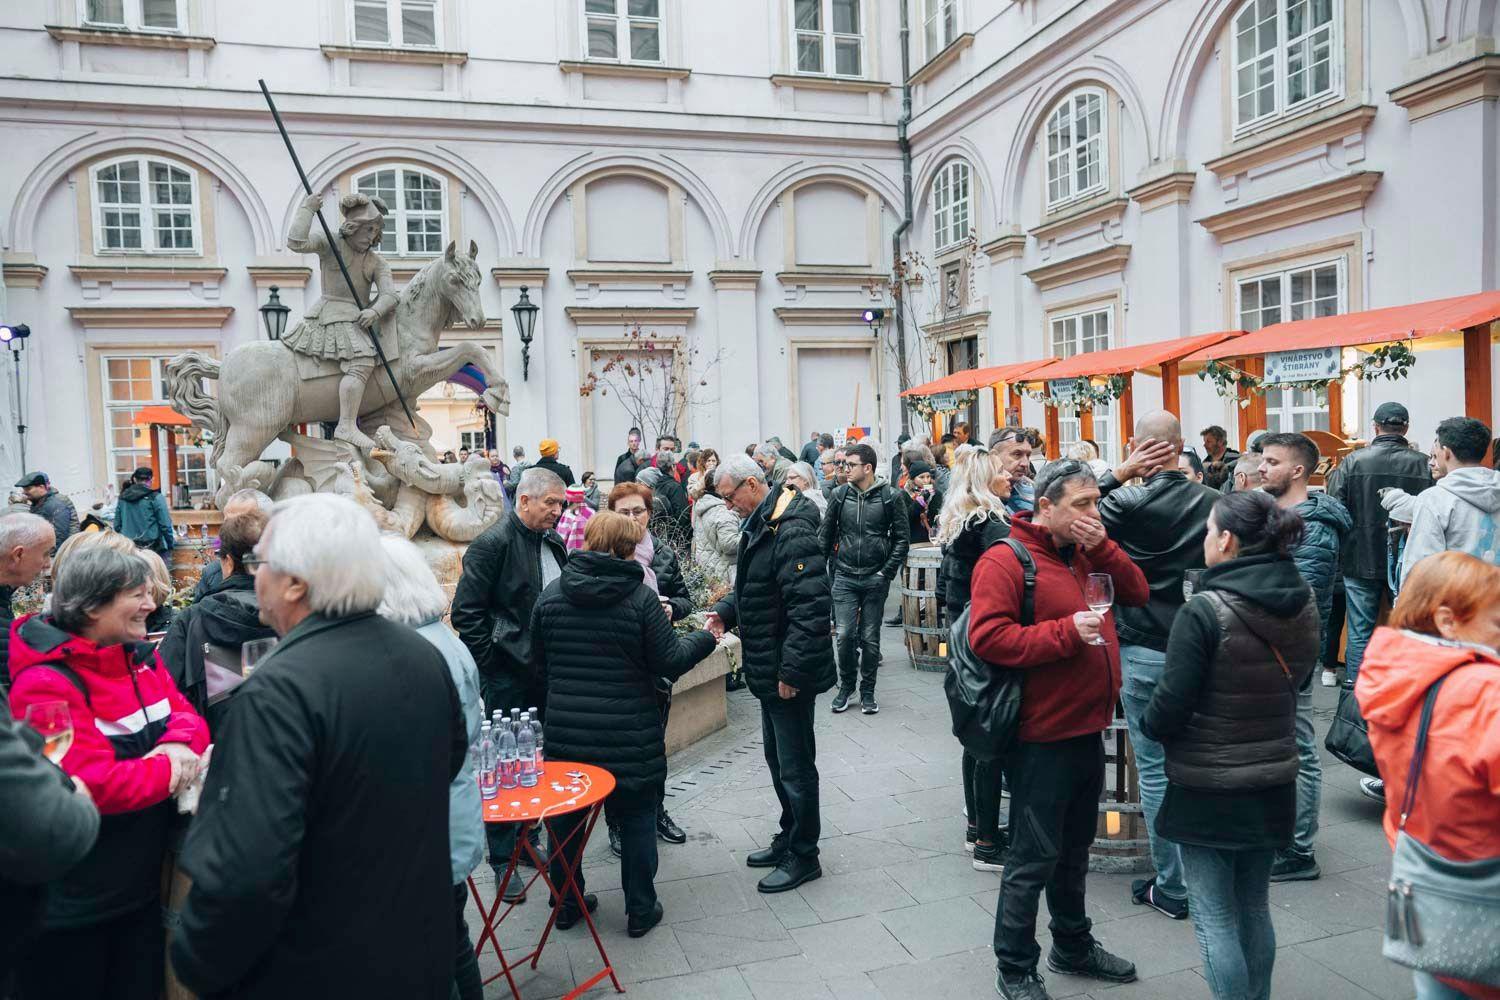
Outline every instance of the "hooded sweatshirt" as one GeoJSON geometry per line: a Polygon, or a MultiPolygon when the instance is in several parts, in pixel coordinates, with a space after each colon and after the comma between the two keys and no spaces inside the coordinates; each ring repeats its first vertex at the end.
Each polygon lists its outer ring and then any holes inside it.
{"type": "Polygon", "coordinates": [[[52,700],[65,701],[74,725],[73,743],[60,764],[68,775],[78,777],[88,786],[102,818],[98,839],[88,856],[49,892],[43,926],[50,928],[92,926],[159,899],[162,858],[167,842],[171,764],[167,756],[145,756],[160,743],[182,743],[200,755],[209,743],[209,727],[180,693],[148,643],[102,646],[59,629],[43,616],[31,615],[17,621],[11,631],[9,664],[12,676],[12,713],[21,719],[30,704],[52,700]],[[53,668],[60,663],[72,676],[53,668]]]}
{"type": "Polygon", "coordinates": [[[160,492],[133,480],[121,491],[115,514],[115,530],[129,538],[139,546],[163,552],[172,549],[174,538],[170,512],[160,492]]]}
{"type": "Polygon", "coordinates": [[[1417,562],[1429,555],[1446,550],[1462,551],[1492,564],[1500,563],[1500,472],[1480,466],[1456,468],[1438,482],[1435,487],[1419,494],[1414,503],[1410,534],[1401,560],[1400,575],[1403,582],[1417,562]]]}
{"type": "MultiPolygon", "coordinates": [[[[1432,636],[1382,627],[1374,630],[1354,690],[1386,789],[1384,827],[1389,842],[1394,846],[1424,699],[1430,685],[1447,676],[1434,707],[1415,805],[1407,819],[1406,832],[1444,858],[1459,862],[1500,856],[1500,655],[1495,650],[1447,641],[1432,636]]],[[[1500,1000],[1500,988],[1464,983],[1458,984],[1469,997],[1500,1000]]]]}

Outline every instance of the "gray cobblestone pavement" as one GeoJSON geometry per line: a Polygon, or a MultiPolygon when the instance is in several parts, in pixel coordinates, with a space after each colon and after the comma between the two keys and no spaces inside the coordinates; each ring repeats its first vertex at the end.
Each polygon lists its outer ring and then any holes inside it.
{"type": "MultiPolygon", "coordinates": [[[[584,860],[588,889],[599,894],[599,931],[629,998],[750,998],[754,1000],[890,1000],[994,997],[994,961],[990,946],[1000,875],[975,871],[963,849],[963,805],[957,744],[950,735],[940,675],[910,670],[898,629],[886,628],[879,685],[880,713],[866,718],[856,710],[834,717],[821,697],[816,730],[822,801],[822,878],[781,896],[762,896],[754,888],[762,873],[743,866],[744,854],[769,842],[778,812],[762,755],[758,706],[747,691],[730,695],[730,727],[673,758],[669,808],[690,839],[683,846],[661,845],[657,888],[665,910],[665,923],[641,940],[627,938],[618,869],[600,826],[584,860]]],[[[1273,995],[1278,1000],[1406,1000],[1413,995],[1409,974],[1381,958],[1380,949],[1388,855],[1377,804],[1359,795],[1356,774],[1325,754],[1325,782],[1317,855],[1324,874],[1320,880],[1271,887],[1278,948],[1273,995]]],[[[1137,964],[1141,981],[1121,987],[1046,973],[1052,996],[1129,1000],[1208,1000],[1192,927],[1130,903],[1128,875],[1091,874],[1087,899],[1099,941],[1137,964]]],[[[600,962],[584,925],[551,939],[535,972],[528,968],[516,979],[526,999],[559,997],[596,972],[600,962]]],[[[502,926],[501,944],[520,952],[532,945],[548,911],[541,883],[502,926]]],[[[1315,694],[1321,736],[1332,715],[1335,691],[1319,687],[1315,694]]],[[[502,978],[487,986],[486,997],[510,996],[502,978]]],[[[487,976],[498,968],[488,948],[481,966],[487,976]]],[[[1045,900],[1038,929],[1047,947],[1045,900]]],[[[612,995],[607,980],[587,996],[612,995]]],[[[470,905],[470,931],[477,935],[477,916],[470,905]]]]}

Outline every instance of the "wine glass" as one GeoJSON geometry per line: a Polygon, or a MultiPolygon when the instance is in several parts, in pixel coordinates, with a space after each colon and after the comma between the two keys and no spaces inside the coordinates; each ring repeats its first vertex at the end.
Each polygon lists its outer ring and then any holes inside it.
{"type": "Polygon", "coordinates": [[[1184,575],[1183,590],[1184,600],[1190,600],[1197,591],[1200,585],[1200,582],[1204,569],[1191,569],[1186,571],[1184,575]]]}
{"type": "Polygon", "coordinates": [[[43,754],[54,764],[59,765],[71,746],[73,739],[73,725],[67,703],[59,699],[34,703],[28,706],[23,720],[43,737],[43,754]]]}
{"type": "MultiPolygon", "coordinates": [[[[1107,574],[1095,573],[1089,575],[1085,590],[1085,600],[1090,609],[1102,615],[1108,612],[1114,601],[1114,589],[1112,577],[1107,574]]],[[[1106,641],[1102,634],[1089,644],[1096,645],[1105,645],[1106,641]]]]}
{"type": "Polygon", "coordinates": [[[248,679],[264,658],[269,655],[278,643],[278,639],[274,637],[270,637],[247,641],[241,648],[241,673],[244,678],[248,679]]]}

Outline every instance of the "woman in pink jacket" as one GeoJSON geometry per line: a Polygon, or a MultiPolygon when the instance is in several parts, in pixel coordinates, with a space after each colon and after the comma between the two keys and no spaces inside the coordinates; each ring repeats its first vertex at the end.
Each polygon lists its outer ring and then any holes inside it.
{"type": "Polygon", "coordinates": [[[180,693],[150,644],[145,643],[146,620],[155,608],[147,563],[137,555],[92,545],[76,552],[58,568],[50,615],[30,615],[13,623],[9,641],[12,714],[23,719],[28,707],[44,702],[65,702],[73,727],[73,739],[59,765],[89,788],[102,817],[98,840],[83,861],[49,888],[39,939],[24,951],[17,970],[22,1000],[103,1000],[156,1000],[162,990],[164,945],[161,905],[162,864],[173,807],[168,799],[194,779],[210,737],[207,725],[180,693]]]}

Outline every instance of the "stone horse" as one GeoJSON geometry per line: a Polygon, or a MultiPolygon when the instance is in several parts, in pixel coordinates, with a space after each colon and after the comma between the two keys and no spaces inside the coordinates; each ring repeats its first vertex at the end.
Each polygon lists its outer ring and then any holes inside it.
{"type": "MultiPolygon", "coordinates": [[[[258,341],[233,349],[222,363],[198,352],[186,352],[167,365],[169,397],[175,408],[213,436],[210,461],[220,480],[218,503],[246,484],[244,471],[280,433],[297,424],[336,421],[339,411],[337,392],[340,375],[337,365],[297,355],[279,341],[258,341]],[[204,378],[220,380],[217,400],[203,391],[204,378]]],[[[471,241],[468,255],[457,253],[451,242],[443,255],[425,266],[402,291],[395,314],[397,346],[389,366],[408,404],[415,409],[417,396],[471,363],[482,372],[488,385],[481,399],[491,410],[505,416],[509,411],[509,389],[484,347],[470,342],[444,348],[438,346],[441,331],[460,319],[470,330],[484,326],[485,318],[479,292],[481,273],[474,261],[479,248],[471,241]]],[[[372,426],[389,425],[397,436],[428,448],[431,429],[419,417],[414,424],[406,419],[383,367],[377,364],[367,383],[360,411],[360,422],[372,426]]]]}

